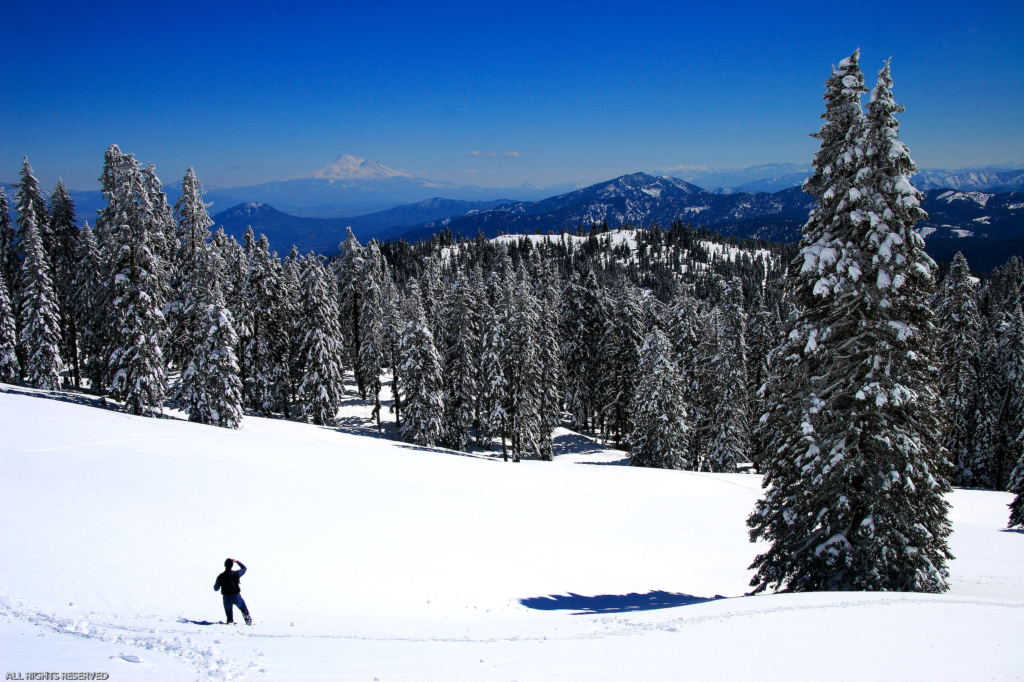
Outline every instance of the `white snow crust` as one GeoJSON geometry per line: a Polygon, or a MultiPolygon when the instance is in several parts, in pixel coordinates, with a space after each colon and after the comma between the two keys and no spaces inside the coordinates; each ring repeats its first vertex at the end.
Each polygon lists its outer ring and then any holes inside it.
{"type": "Polygon", "coordinates": [[[1004,531],[1010,494],[960,489],[952,493],[951,591],[944,595],[844,593],[786,594],[744,597],[758,547],[749,543],[744,522],[760,492],[760,477],[629,468],[619,452],[563,429],[557,432],[555,462],[502,463],[495,453],[462,453],[414,447],[377,436],[368,423],[369,408],[350,396],[334,428],[247,417],[238,431],[122,413],[44,396],[38,391],[1,387],[0,403],[0,662],[5,670],[107,671],[113,680],[555,680],[1017,680],[1024,669],[1024,534],[1004,531]],[[228,555],[248,565],[241,589],[257,624],[224,626],[221,602],[211,585],[228,555]]]}

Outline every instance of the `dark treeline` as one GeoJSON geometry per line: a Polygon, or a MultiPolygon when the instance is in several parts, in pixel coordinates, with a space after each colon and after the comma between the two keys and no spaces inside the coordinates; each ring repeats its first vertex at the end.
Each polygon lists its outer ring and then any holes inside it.
{"type": "Polygon", "coordinates": [[[330,424],[339,410],[349,372],[380,427],[384,394],[402,439],[426,446],[499,448],[506,460],[553,459],[553,434],[563,423],[627,451],[632,465],[729,473],[750,463],[764,475],[765,494],[748,521],[752,537],[772,544],[755,562],[754,588],[946,590],[949,484],[1016,491],[1010,525],[1024,524],[1024,265],[1018,257],[979,281],[961,255],[941,270],[925,253],[913,226],[924,217],[920,194],[908,181],[917,170],[899,138],[888,63],[880,73],[866,115],[859,100],[867,91],[856,53],[839,64],[827,82],[820,149],[804,188],[816,201],[798,246],[735,240],[682,223],[610,231],[607,225],[568,228],[559,234],[470,238],[445,232],[428,241],[359,244],[351,231],[333,260],[292,250],[284,259],[250,229],[241,243],[212,228],[200,182],[189,169],[177,205],[169,206],[155,172],[113,146],[106,153],[101,181],[108,205],[80,230],[64,184],[44,197],[26,159],[14,199],[18,217],[12,225],[6,198],[0,191],[0,379],[55,391],[70,383],[120,401],[131,414],[152,414],[170,403],[194,421],[236,429],[245,413],[330,424]]]}

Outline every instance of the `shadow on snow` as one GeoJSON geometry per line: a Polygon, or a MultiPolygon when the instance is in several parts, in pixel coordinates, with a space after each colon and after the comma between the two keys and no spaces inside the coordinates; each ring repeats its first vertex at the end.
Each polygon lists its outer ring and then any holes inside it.
{"type": "Polygon", "coordinates": [[[554,595],[543,597],[521,598],[520,603],[528,608],[540,610],[570,610],[576,612],[572,615],[582,615],[600,613],[617,613],[652,610],[692,605],[723,599],[721,595],[708,598],[679,593],[673,593],[661,591],[652,591],[645,594],[633,593],[622,595],[608,595],[586,596],[570,593],[566,595],[554,595]]]}

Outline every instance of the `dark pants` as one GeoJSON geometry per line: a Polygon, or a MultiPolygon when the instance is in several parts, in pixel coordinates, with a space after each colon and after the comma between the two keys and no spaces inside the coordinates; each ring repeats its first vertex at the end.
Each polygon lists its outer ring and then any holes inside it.
{"type": "Polygon", "coordinates": [[[223,603],[226,616],[226,623],[233,623],[233,606],[237,606],[242,613],[244,617],[248,618],[249,614],[248,610],[244,601],[240,594],[236,595],[223,595],[223,603]]]}

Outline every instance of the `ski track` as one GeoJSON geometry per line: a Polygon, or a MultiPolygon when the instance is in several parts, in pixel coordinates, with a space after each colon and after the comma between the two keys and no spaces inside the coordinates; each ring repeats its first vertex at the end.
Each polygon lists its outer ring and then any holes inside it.
{"type": "MultiPolygon", "coordinates": [[[[1009,609],[1024,609],[1024,602],[937,597],[884,597],[871,595],[866,598],[826,603],[729,610],[723,613],[678,617],[663,621],[640,621],[635,618],[584,613],[577,624],[588,629],[571,635],[513,635],[502,637],[429,637],[401,636],[385,637],[355,634],[273,634],[239,628],[226,632],[183,627],[175,629],[168,621],[164,629],[82,618],[60,618],[21,604],[15,606],[6,599],[0,599],[0,618],[44,629],[52,634],[108,643],[121,651],[109,657],[132,661],[125,649],[135,650],[138,654],[166,654],[192,669],[206,680],[235,678],[253,672],[266,673],[266,657],[259,647],[252,647],[248,640],[343,640],[373,642],[477,644],[588,640],[641,636],[657,632],[673,633],[710,623],[722,622],[740,618],[756,618],[783,613],[900,606],[905,605],[940,607],[954,605],[1009,609]],[[199,642],[195,638],[213,640],[212,644],[199,642]],[[215,636],[229,640],[225,645],[215,636]]],[[[747,596],[729,600],[739,606],[747,596]]],[[[139,617],[157,619],[156,615],[139,617]]]]}

